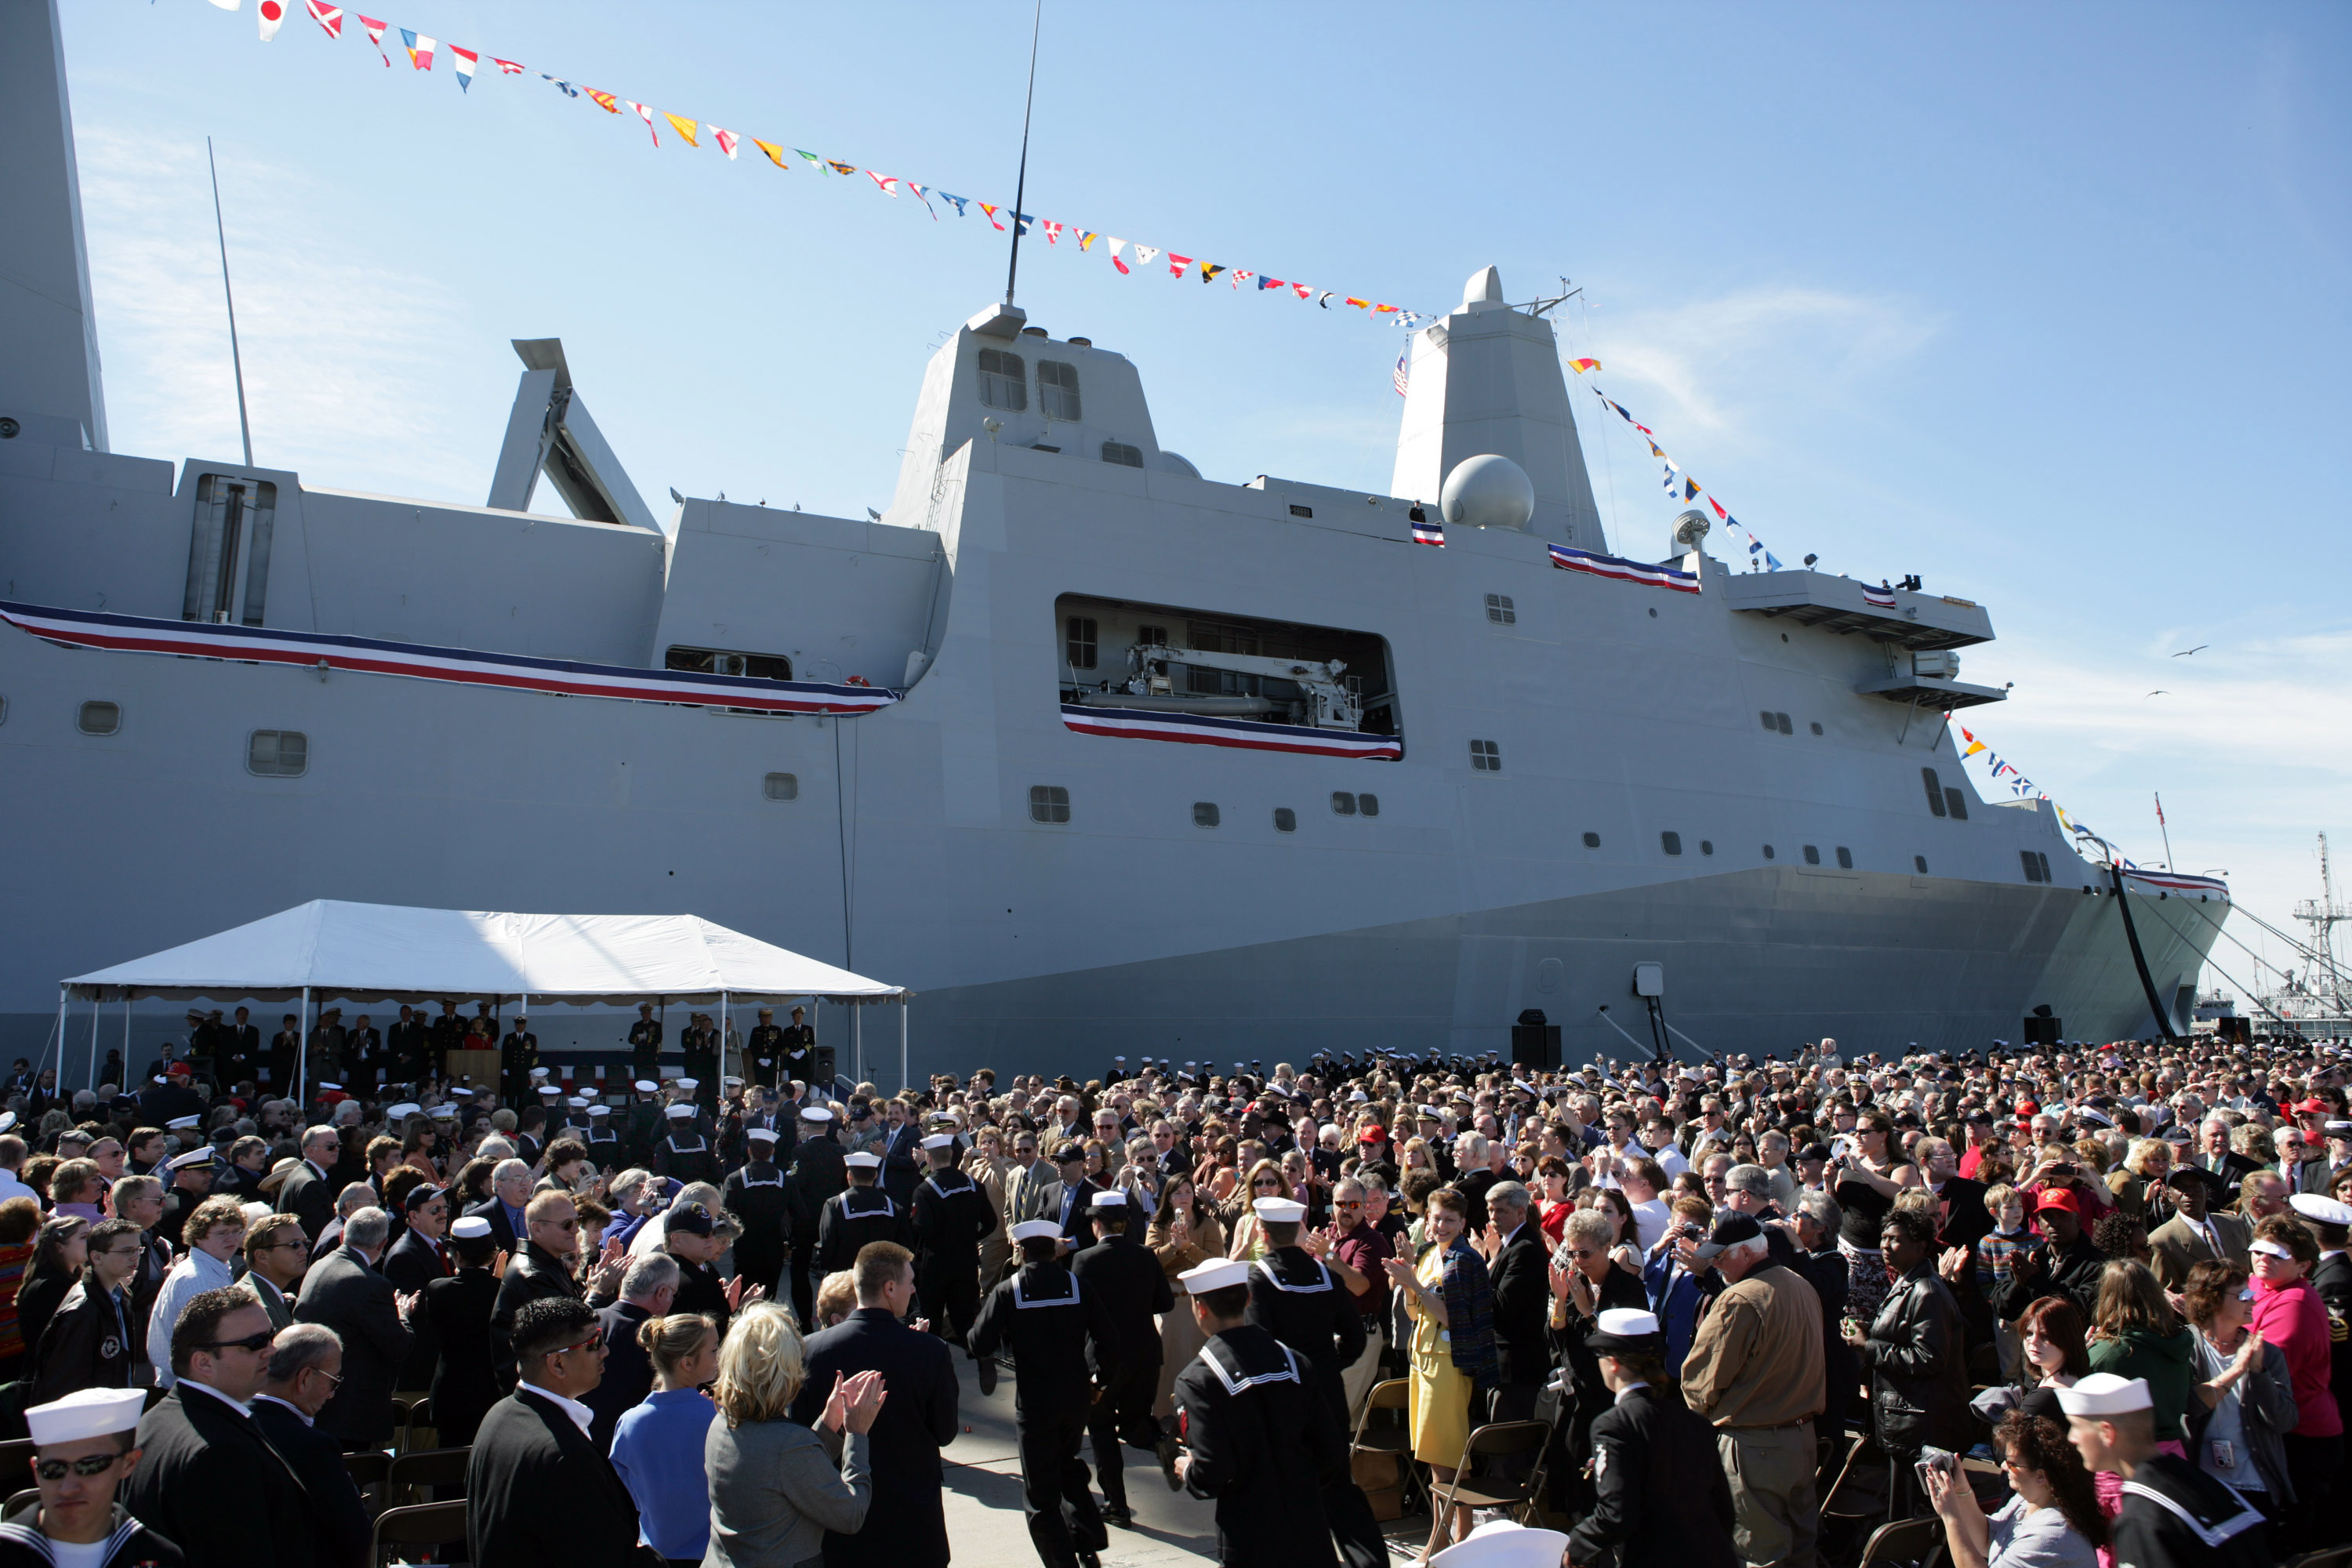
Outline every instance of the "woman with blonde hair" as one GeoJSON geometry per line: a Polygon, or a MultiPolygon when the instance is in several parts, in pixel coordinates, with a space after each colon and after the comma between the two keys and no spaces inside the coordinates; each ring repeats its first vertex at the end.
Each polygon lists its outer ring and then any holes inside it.
{"type": "Polygon", "coordinates": [[[719,1352],[714,1397],[720,1418],[710,1423],[703,1453],[710,1499],[709,1543],[704,1562],[711,1568],[793,1568],[821,1557],[826,1531],[854,1535],[864,1524],[873,1496],[868,1435],[886,1396],[881,1373],[868,1371],[834,1383],[815,1431],[787,1418],[805,1378],[804,1345],[785,1308],[764,1300],[742,1310],[719,1352]]]}
{"type": "Polygon", "coordinates": [[[1163,1421],[1174,1414],[1173,1379],[1199,1352],[1206,1341],[1190,1308],[1189,1292],[1180,1278],[1182,1272],[1224,1252],[1225,1236],[1213,1205],[1202,1196],[1191,1175],[1180,1173],[1164,1184],[1144,1241],[1162,1268],[1175,1299],[1173,1308],[1159,1319],[1162,1343],[1161,1369],[1153,1414],[1163,1421]]]}
{"type": "Polygon", "coordinates": [[[1271,1159],[1260,1159],[1250,1169],[1245,1188],[1226,1206],[1222,1216],[1231,1226],[1231,1237],[1225,1257],[1255,1262],[1264,1257],[1266,1249],[1264,1235],[1253,1205],[1258,1198],[1282,1198],[1289,1196],[1287,1182],[1280,1166],[1271,1159]]]}
{"type": "Polygon", "coordinates": [[[653,1390],[644,1401],[621,1415],[614,1428],[609,1458],[638,1508],[640,1540],[673,1563],[700,1563],[708,1545],[710,1512],[705,1463],[706,1440],[716,1412],[700,1389],[717,1374],[719,1331],[710,1317],[688,1313],[649,1319],[639,1325],[635,1335],[654,1372],[653,1390]]]}

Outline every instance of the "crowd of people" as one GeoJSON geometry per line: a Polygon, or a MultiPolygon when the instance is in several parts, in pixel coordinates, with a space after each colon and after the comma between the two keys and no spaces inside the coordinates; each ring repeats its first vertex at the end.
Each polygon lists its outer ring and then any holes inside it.
{"type": "Polygon", "coordinates": [[[1956,1564],[2018,1568],[2269,1563],[2352,1541],[2340,1410],[2352,1300],[2352,1049],[2286,1039],[1849,1054],[1827,1038],[1777,1058],[1538,1068],[1432,1053],[1226,1064],[1117,1058],[1094,1079],[942,1075],[897,1092],[810,1079],[814,1036],[766,1012],[746,1042],[697,1016],[673,1054],[648,1007],[629,1037],[631,1079],[572,1081],[486,1009],[454,1037],[509,1041],[495,1080],[450,1082],[422,1016],[403,1007],[396,1046],[362,1018],[313,1058],[344,1073],[294,1100],[245,1016],[202,1015],[140,1089],[66,1093],[19,1061],[0,1119],[0,1435],[31,1438],[33,1483],[0,1523],[0,1563],[357,1565],[384,1497],[349,1458],[407,1445],[464,1451],[465,1560],[482,1565],[939,1566],[951,1557],[943,1469],[964,1421],[961,1359],[985,1401],[1009,1371],[1027,1533],[1048,1568],[1090,1568],[1136,1518],[1134,1476],[1213,1503],[1221,1563],[1381,1568],[1403,1495],[1432,1500],[1423,1561],[1776,1566],[1852,1560],[1871,1524],[1933,1518],[1956,1564]],[[1356,1442],[1393,1410],[1393,1441],[1356,1442]]]}

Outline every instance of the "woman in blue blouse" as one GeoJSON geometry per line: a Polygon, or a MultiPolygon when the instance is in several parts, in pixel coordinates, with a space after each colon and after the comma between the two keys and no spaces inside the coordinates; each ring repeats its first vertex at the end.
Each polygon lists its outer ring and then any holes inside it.
{"type": "Polygon", "coordinates": [[[701,1564],[709,1542],[710,1503],[704,1458],[707,1435],[717,1408],[701,1389],[717,1376],[719,1337],[711,1320],[702,1315],[678,1314],[644,1321],[636,1333],[655,1373],[654,1391],[641,1404],[621,1415],[615,1428],[610,1458],[638,1508],[641,1541],[674,1564],[701,1564]]]}

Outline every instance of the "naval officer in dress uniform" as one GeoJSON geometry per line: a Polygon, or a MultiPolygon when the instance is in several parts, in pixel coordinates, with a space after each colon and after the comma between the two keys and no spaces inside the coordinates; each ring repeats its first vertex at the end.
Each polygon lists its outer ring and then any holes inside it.
{"type": "Polygon", "coordinates": [[[1596,1331],[1584,1336],[1615,1403],[1591,1423],[1589,1443],[1596,1505],[1570,1537],[1569,1556],[1576,1563],[1594,1563],[1613,1548],[1622,1568],[1738,1568],[1732,1502],[1712,1426],[1689,1409],[1664,1372],[1665,1338],[1653,1312],[1614,1307],[1599,1313],[1596,1331]]]}
{"type": "MultiPolygon", "coordinates": [[[[1265,1256],[1253,1266],[1249,1281],[1249,1319],[1300,1355],[1307,1366],[1309,1390],[1323,1399],[1341,1430],[1349,1428],[1344,1372],[1361,1356],[1368,1339],[1353,1294],[1323,1262],[1297,1245],[1307,1205],[1288,1198],[1258,1198],[1254,1205],[1267,1245],[1265,1256]]],[[[1348,1568],[1386,1568],[1387,1546],[1361,1489],[1355,1485],[1344,1452],[1322,1478],[1323,1509],[1348,1568]]]]}
{"type": "Polygon", "coordinates": [[[501,1077],[500,1096],[508,1104],[520,1106],[535,1081],[531,1070],[538,1066],[538,1043],[535,1034],[529,1030],[527,1018],[518,1013],[509,1031],[499,1042],[501,1077]]]}
{"type": "MultiPolygon", "coordinates": [[[[782,1077],[804,1082],[813,1082],[813,1070],[814,1064],[815,1031],[804,1022],[804,1008],[795,1005],[791,1011],[792,1024],[783,1029],[781,1038],[782,1077]]],[[[824,1094],[832,1093],[833,1085],[829,1082],[820,1087],[824,1094]]]]}
{"type": "Polygon", "coordinates": [[[955,1167],[957,1137],[944,1131],[923,1138],[921,1147],[930,1169],[915,1190],[910,1207],[916,1250],[917,1287],[923,1314],[929,1319],[933,1331],[956,1343],[962,1342],[980,1307],[978,1245],[996,1226],[995,1205],[970,1175],[955,1167]]]}
{"type": "Polygon", "coordinates": [[[633,1074],[636,1079],[657,1080],[659,1076],[659,1061],[663,1041],[663,1024],[654,1017],[654,1004],[642,1002],[638,1006],[640,1017],[628,1030],[627,1042],[631,1051],[633,1074]]]}
{"type": "Polygon", "coordinates": [[[1045,1568],[1097,1568],[1109,1540],[1092,1494],[1079,1446],[1096,1394],[1118,1377],[1116,1332],[1103,1298],[1059,1264],[1062,1228],[1050,1220],[1033,1220],[1013,1226],[1010,1235],[1024,1257],[1020,1269],[991,1290],[970,1333],[967,1347],[982,1370],[983,1393],[992,1388],[992,1369],[1001,1345],[1013,1354],[1016,1385],[1015,1423],[1028,1531],[1045,1568]]]}
{"type": "Polygon", "coordinates": [[[2119,1568],[2255,1568],[2273,1562],[2264,1517],[2233,1489],[2190,1461],[2157,1449],[2151,1394],[2146,1380],[2095,1372],[2056,1392],[2069,1424],[2069,1436],[2089,1468],[2122,1476],[2121,1511],[2112,1523],[2112,1552],[2119,1568]]]}
{"type": "Polygon", "coordinates": [[[1137,1223],[1126,1191],[1116,1189],[1094,1193],[1090,1218],[1097,1242],[1070,1258],[1071,1272],[1106,1306],[1118,1346],[1118,1369],[1089,1412],[1087,1424],[1097,1476],[1111,1522],[1134,1528],[1124,1486],[1122,1442],[1148,1451],[1158,1451],[1166,1436],[1150,1413],[1159,1387],[1163,1346],[1154,1317],[1173,1310],[1174,1297],[1156,1256],[1134,1240],[1129,1229],[1137,1223]]]}
{"type": "Polygon", "coordinates": [[[777,1084],[782,1058],[783,1029],[773,1023],[773,1008],[762,1007],[758,1010],[759,1022],[750,1033],[747,1043],[748,1076],[752,1083],[763,1088],[773,1088],[777,1084]]]}
{"type": "Polygon", "coordinates": [[[821,1275],[849,1268],[862,1247],[872,1242],[887,1241],[906,1246],[912,1231],[904,1209],[875,1184],[882,1158],[867,1150],[844,1155],[847,1187],[824,1201],[818,1222],[814,1263],[821,1275]]]}
{"type": "Polygon", "coordinates": [[[1196,1324],[1206,1339],[1200,1354],[1176,1374],[1172,1394],[1182,1449],[1170,1463],[1170,1483],[1216,1503],[1219,1563],[1224,1568],[1336,1568],[1337,1559],[1321,1501],[1323,1475],[1347,1463],[1345,1433],[1328,1405],[1310,1385],[1305,1358],[1249,1320],[1252,1267],[1243,1259],[1212,1259],[1181,1274],[1196,1324]]]}

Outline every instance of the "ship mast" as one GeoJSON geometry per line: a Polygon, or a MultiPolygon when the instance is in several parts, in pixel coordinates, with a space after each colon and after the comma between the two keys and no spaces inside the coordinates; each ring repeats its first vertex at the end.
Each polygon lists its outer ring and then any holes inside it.
{"type": "Polygon", "coordinates": [[[2299,900],[2294,909],[2294,918],[2311,931],[2310,950],[2317,961],[2312,975],[2313,981],[2328,985],[2339,1008],[2346,1003],[2341,973],[2333,952],[2332,932],[2334,925],[2352,918],[2352,913],[2334,897],[2327,837],[2323,831],[2317,837],[2322,891],[2321,899],[2299,900]]]}

